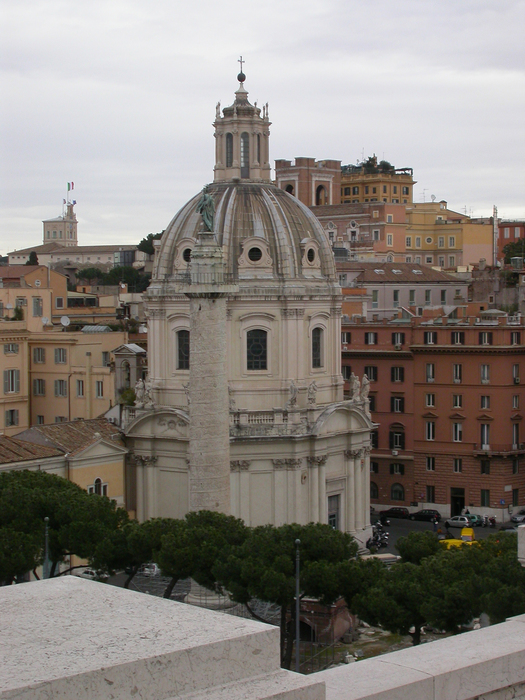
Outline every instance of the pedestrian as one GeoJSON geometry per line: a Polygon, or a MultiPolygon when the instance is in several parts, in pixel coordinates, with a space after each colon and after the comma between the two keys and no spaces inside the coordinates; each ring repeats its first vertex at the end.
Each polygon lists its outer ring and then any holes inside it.
{"type": "Polygon", "coordinates": [[[433,532],[436,533],[437,533],[438,527],[438,521],[437,517],[433,519],[433,532]]]}

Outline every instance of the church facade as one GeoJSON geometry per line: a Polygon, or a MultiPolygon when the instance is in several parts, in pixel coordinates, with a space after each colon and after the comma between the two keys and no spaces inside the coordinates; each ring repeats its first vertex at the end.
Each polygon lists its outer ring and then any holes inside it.
{"type": "Polygon", "coordinates": [[[343,400],[340,342],[341,293],[329,240],[316,218],[299,200],[272,184],[270,177],[268,106],[250,105],[241,72],[234,102],[222,110],[217,104],[215,124],[216,158],[214,181],[182,207],[168,226],[156,250],[152,282],[145,296],[148,318],[148,378],[136,405],[125,414],[126,441],[131,449],[133,465],[130,471],[137,518],[181,517],[189,510],[204,507],[230,512],[250,525],[319,522],[329,523],[365,542],[369,535],[369,464],[371,420],[368,405],[368,387],[355,385],[352,400],[343,400]],[[214,489],[211,499],[205,492],[214,489]]]}

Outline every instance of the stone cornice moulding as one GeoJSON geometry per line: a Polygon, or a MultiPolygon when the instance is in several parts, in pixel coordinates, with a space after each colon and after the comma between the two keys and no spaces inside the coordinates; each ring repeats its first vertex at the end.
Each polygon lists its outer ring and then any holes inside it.
{"type": "Polygon", "coordinates": [[[301,468],[302,464],[302,458],[282,458],[280,459],[273,459],[272,462],[275,470],[282,469],[295,470],[301,468]]]}

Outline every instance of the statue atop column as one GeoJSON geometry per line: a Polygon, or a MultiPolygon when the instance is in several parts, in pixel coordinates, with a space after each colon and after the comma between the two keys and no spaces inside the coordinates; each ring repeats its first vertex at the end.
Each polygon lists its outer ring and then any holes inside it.
{"type": "Polygon", "coordinates": [[[209,189],[207,185],[203,188],[201,197],[197,205],[197,212],[201,215],[204,225],[204,231],[213,232],[214,224],[215,206],[213,198],[209,193],[209,189]]]}
{"type": "Polygon", "coordinates": [[[143,408],[144,404],[144,398],[145,392],[144,381],[140,378],[136,383],[135,388],[135,408],[143,408]]]}

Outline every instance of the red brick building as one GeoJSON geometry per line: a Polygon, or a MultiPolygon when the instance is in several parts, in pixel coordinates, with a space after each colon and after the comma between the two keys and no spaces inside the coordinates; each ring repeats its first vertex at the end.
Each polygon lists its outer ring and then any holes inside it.
{"type": "Polygon", "coordinates": [[[521,381],[525,374],[524,348],[525,323],[502,312],[490,310],[471,317],[462,315],[467,307],[459,307],[453,318],[441,311],[437,316],[342,324],[343,375],[347,381],[352,372],[360,377],[365,374],[369,376],[372,418],[379,424],[371,457],[371,504],[438,508],[444,515],[457,514],[467,505],[472,512],[495,514],[501,521],[511,508],[525,505],[525,429],[522,425],[525,396],[521,381]]]}

